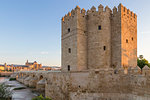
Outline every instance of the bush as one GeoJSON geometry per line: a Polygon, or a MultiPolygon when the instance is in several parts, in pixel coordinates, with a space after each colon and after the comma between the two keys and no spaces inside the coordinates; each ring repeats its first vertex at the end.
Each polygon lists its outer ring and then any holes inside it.
{"type": "Polygon", "coordinates": [[[44,97],[41,95],[39,96],[38,96],[32,99],[33,100],[53,100],[47,97],[44,97]]]}
{"type": "Polygon", "coordinates": [[[149,61],[143,58],[138,58],[137,61],[138,66],[142,69],[143,69],[146,64],[148,67],[150,67],[150,63],[148,62],[149,61]]]}
{"type": "Polygon", "coordinates": [[[8,87],[3,83],[1,84],[0,85],[0,100],[12,100],[10,99],[12,95],[12,93],[8,87]]]}

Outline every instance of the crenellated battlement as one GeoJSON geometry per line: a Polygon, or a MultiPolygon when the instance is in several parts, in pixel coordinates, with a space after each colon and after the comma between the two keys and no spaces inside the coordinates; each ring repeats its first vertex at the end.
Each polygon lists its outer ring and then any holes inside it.
{"type": "Polygon", "coordinates": [[[74,18],[74,16],[78,14],[87,15],[93,13],[105,13],[106,12],[112,14],[114,16],[116,16],[118,12],[121,13],[123,13],[121,14],[129,17],[134,18],[135,18],[136,20],[137,16],[133,11],[130,11],[130,9],[128,9],[124,6],[121,4],[119,4],[117,8],[116,6],[112,9],[111,10],[108,6],[104,7],[104,6],[100,4],[98,7],[98,9],[97,11],[95,6],[90,7],[92,8],[87,10],[87,12],[83,7],[82,9],[78,6],[77,5],[75,9],[71,9],[73,10],[67,14],[63,17],[62,16],[62,21],[65,21],[65,19],[68,20],[68,18],[74,18]]]}
{"type": "Polygon", "coordinates": [[[131,12],[129,8],[128,10],[125,6],[124,7],[121,3],[118,7],[119,10],[120,8],[121,13],[128,16],[136,19],[137,17],[137,16],[132,10],[131,12]]]}
{"type": "Polygon", "coordinates": [[[62,16],[62,21],[68,20],[69,18],[73,18],[78,14],[82,14],[86,15],[86,10],[84,8],[82,9],[78,6],[75,7],[77,8],[70,10],[72,11],[67,13],[69,14],[66,14],[63,18],[62,16]]]}
{"type": "Polygon", "coordinates": [[[86,15],[97,12],[97,13],[102,13],[106,12],[111,13],[112,11],[107,5],[104,9],[104,6],[100,4],[98,7],[98,12],[96,9],[96,7],[92,6],[92,8],[86,11],[83,7],[82,9],[78,6],[76,6],[76,8],[71,10],[71,12],[70,12],[63,17],[62,16],[62,21],[64,21],[71,17],[71,18],[78,14],[86,15]]]}

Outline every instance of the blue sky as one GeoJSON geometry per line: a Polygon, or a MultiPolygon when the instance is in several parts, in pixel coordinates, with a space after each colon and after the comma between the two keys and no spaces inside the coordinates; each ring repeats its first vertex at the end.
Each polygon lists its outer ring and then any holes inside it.
{"type": "Polygon", "coordinates": [[[61,46],[60,48],[61,42],[61,18],[70,11],[78,5],[82,8],[89,9],[94,5],[97,8],[99,4],[101,4],[105,6],[107,5],[111,8],[113,8],[113,6],[118,6],[120,2],[121,3],[128,8],[134,12],[138,15],[138,55],[141,54],[150,61],[150,45],[149,47],[150,39],[150,14],[149,12],[150,8],[149,3],[150,5],[150,0],[0,0],[0,47],[1,45],[0,52],[0,63],[2,64],[6,62],[10,64],[12,63],[15,64],[24,64],[27,59],[30,61],[35,61],[35,60],[44,65],[55,65],[60,66],[61,62],[61,46]]]}

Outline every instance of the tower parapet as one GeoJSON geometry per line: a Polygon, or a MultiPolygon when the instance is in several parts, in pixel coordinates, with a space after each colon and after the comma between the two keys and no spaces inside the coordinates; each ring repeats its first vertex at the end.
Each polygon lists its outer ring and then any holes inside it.
{"type": "Polygon", "coordinates": [[[76,8],[75,9],[72,9],[71,13],[70,12],[63,17],[62,17],[62,21],[68,20],[68,18],[71,18],[74,17],[74,15],[76,15],[76,14],[84,14],[84,15],[87,15],[91,13],[97,12],[98,13],[99,12],[99,13],[108,12],[111,13],[112,11],[107,5],[104,9],[104,6],[100,4],[98,7],[98,11],[96,11],[96,7],[92,6],[92,8],[86,11],[83,7],[82,9],[79,6],[76,6],[76,8]],[[70,17],[69,17],[70,16],[70,17]]]}
{"type": "Polygon", "coordinates": [[[127,16],[129,17],[127,18],[135,18],[136,20],[137,16],[132,10],[131,12],[129,8],[128,10],[125,6],[124,7],[121,3],[118,7],[119,10],[121,11],[122,15],[127,16]]]}
{"type": "Polygon", "coordinates": [[[108,12],[111,13],[115,16],[118,12],[122,13],[122,15],[125,15],[129,17],[127,18],[131,17],[129,18],[135,18],[136,20],[137,16],[133,11],[130,11],[130,9],[128,9],[124,6],[121,4],[120,3],[117,10],[116,6],[113,6],[115,7],[111,10],[107,5],[104,9],[104,6],[100,4],[98,7],[98,11],[96,11],[96,9],[93,5],[92,8],[86,11],[84,8],[82,9],[78,6],[77,5],[75,9],[71,9],[73,10],[71,12],[67,12],[69,13],[67,14],[63,17],[62,16],[62,21],[65,21],[65,18],[67,21],[68,18],[73,17],[74,17],[74,15],[78,14],[82,14],[87,15],[94,12],[102,12],[100,13],[104,12],[108,12]]]}

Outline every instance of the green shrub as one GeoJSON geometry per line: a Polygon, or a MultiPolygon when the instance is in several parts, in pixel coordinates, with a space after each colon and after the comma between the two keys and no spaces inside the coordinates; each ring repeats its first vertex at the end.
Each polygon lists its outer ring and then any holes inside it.
{"type": "Polygon", "coordinates": [[[10,99],[12,95],[12,93],[8,87],[3,83],[1,84],[0,85],[0,100],[12,100],[10,99]]]}
{"type": "Polygon", "coordinates": [[[148,62],[149,61],[144,58],[140,57],[137,59],[137,64],[142,70],[146,64],[148,67],[150,67],[150,63],[148,62]]]}
{"type": "Polygon", "coordinates": [[[10,78],[9,81],[15,81],[17,79],[15,78],[10,78]]]}
{"type": "Polygon", "coordinates": [[[47,97],[44,97],[41,95],[39,96],[38,96],[32,99],[33,100],[53,100],[47,97]]]}

